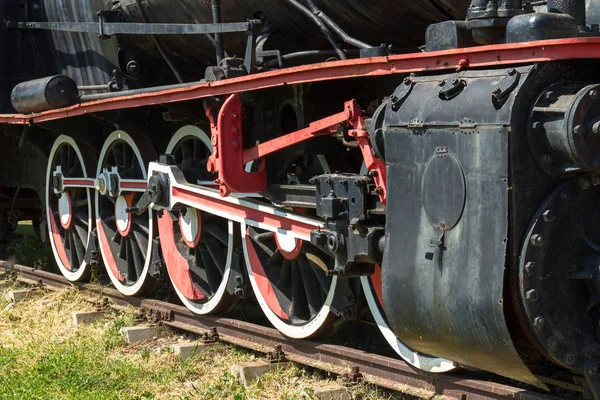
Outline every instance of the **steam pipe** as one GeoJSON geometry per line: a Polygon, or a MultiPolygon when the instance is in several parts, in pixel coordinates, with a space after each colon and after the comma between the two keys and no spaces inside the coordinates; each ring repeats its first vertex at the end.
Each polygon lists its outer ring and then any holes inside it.
{"type": "Polygon", "coordinates": [[[315,23],[328,40],[338,56],[342,60],[346,60],[347,58],[337,42],[322,20],[315,15],[314,15],[312,11],[304,6],[296,0],[286,0],[299,11],[303,13],[315,23]]]}
{"type": "Polygon", "coordinates": [[[307,0],[307,3],[312,12],[319,18],[331,29],[336,33],[341,40],[350,45],[362,49],[366,49],[374,47],[366,43],[354,38],[349,35],[338,25],[329,17],[319,9],[316,5],[313,0],[307,0]]]}
{"type": "MultiPolygon", "coordinates": [[[[220,65],[221,60],[224,58],[224,49],[223,38],[221,33],[215,33],[214,37],[216,50],[217,65],[220,65]]],[[[212,10],[212,15],[213,23],[217,24],[221,23],[221,13],[220,0],[211,0],[212,10]]]]}

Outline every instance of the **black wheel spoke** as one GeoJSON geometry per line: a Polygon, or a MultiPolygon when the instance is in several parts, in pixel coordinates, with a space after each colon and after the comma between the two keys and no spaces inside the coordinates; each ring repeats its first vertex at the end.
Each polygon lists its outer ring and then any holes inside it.
{"type": "Polygon", "coordinates": [[[214,263],[220,272],[221,276],[223,276],[225,272],[226,258],[222,251],[220,246],[219,246],[218,242],[212,239],[205,239],[205,245],[214,263]]]}
{"type": "Polygon", "coordinates": [[[228,233],[221,228],[220,226],[211,224],[206,227],[203,227],[204,230],[224,245],[228,247],[229,241],[228,233]]]}
{"type": "Polygon", "coordinates": [[[123,242],[125,250],[125,255],[124,259],[126,260],[127,268],[127,280],[131,282],[137,281],[139,277],[134,260],[132,249],[131,241],[127,239],[124,239],[123,242]]]}
{"type": "Polygon", "coordinates": [[[311,317],[317,315],[323,303],[321,289],[317,279],[314,274],[314,273],[307,260],[302,257],[298,257],[298,266],[301,272],[305,292],[311,317]]]}
{"type": "Polygon", "coordinates": [[[306,294],[304,290],[303,285],[302,277],[297,264],[293,262],[292,273],[292,304],[290,316],[293,318],[297,318],[303,320],[310,320],[310,313],[307,306],[306,294]]]}
{"type": "Polygon", "coordinates": [[[87,243],[88,239],[88,232],[87,227],[84,227],[77,224],[74,224],[73,229],[76,233],[77,237],[82,244],[87,243]]]}
{"type": "Polygon", "coordinates": [[[138,277],[142,276],[144,267],[145,261],[142,257],[139,246],[138,245],[135,240],[133,240],[129,239],[128,241],[131,248],[131,252],[133,257],[133,262],[135,267],[136,273],[138,277]]]}

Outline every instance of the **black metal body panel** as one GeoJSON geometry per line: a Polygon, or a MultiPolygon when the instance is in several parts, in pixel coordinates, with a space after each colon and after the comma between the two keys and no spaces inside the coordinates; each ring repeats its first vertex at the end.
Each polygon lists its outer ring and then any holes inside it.
{"type": "Polygon", "coordinates": [[[386,134],[386,160],[388,164],[387,242],[382,271],[383,299],[390,326],[402,341],[414,350],[453,360],[463,365],[483,369],[539,386],[543,386],[523,364],[514,346],[505,320],[504,301],[504,287],[509,221],[509,126],[515,94],[528,76],[530,68],[519,68],[520,80],[501,107],[493,101],[493,92],[508,71],[469,72],[439,77],[413,78],[414,88],[397,113],[388,108],[384,130],[386,134]],[[452,167],[435,169],[436,178],[431,178],[431,164],[444,157],[453,157],[452,167]],[[444,100],[448,81],[463,87],[451,100],[444,100]],[[437,195],[440,206],[437,210],[430,198],[437,195]],[[463,171],[464,187],[457,177],[457,170],[463,171]]]}

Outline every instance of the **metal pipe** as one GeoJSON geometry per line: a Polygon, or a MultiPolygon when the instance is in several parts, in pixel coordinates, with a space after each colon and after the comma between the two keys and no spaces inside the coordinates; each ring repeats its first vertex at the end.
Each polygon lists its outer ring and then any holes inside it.
{"type": "Polygon", "coordinates": [[[108,84],[105,84],[103,85],[94,85],[82,86],[78,86],[79,91],[98,91],[96,90],[109,91],[108,84]]]}
{"type": "Polygon", "coordinates": [[[287,0],[291,5],[311,19],[319,28],[328,40],[338,56],[342,60],[346,60],[347,58],[337,42],[322,20],[315,15],[312,11],[301,4],[295,0],[287,0]]]}
{"type": "Polygon", "coordinates": [[[323,12],[317,7],[313,0],[306,0],[312,12],[319,18],[331,29],[336,33],[341,40],[350,45],[362,49],[366,49],[375,47],[366,43],[354,38],[349,35],[338,25],[330,18],[323,12]]]}
{"type": "MultiPolygon", "coordinates": [[[[165,52],[156,35],[152,35],[151,38],[153,42],[157,48],[162,57],[165,61],[175,76],[179,83],[183,83],[185,82],[175,66],[167,53],[165,52]]],[[[141,0],[136,0],[136,3],[140,11],[142,18],[145,23],[150,23],[146,13],[141,0]]]]}
{"type": "MultiPolygon", "coordinates": [[[[224,47],[222,35],[221,33],[215,33],[214,37],[216,50],[217,65],[220,65],[221,60],[224,58],[224,47]]],[[[213,24],[217,24],[221,23],[221,17],[220,0],[211,0],[213,24]]]]}
{"type": "MultiPolygon", "coordinates": [[[[289,61],[302,58],[315,57],[321,56],[324,57],[329,57],[336,56],[337,52],[334,50],[309,50],[305,51],[290,53],[280,56],[282,61],[289,61]]],[[[359,56],[359,49],[344,49],[343,51],[346,55],[359,56]]],[[[274,67],[278,66],[279,60],[275,59],[276,60],[271,60],[265,63],[265,67],[274,67]]]]}

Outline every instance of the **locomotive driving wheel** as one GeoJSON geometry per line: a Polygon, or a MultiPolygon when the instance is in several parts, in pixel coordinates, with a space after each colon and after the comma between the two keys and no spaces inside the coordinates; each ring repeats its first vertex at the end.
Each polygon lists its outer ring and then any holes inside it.
{"type": "MultiPolygon", "coordinates": [[[[335,259],[307,241],[296,238],[287,231],[271,232],[243,224],[241,229],[245,259],[251,285],[261,308],[271,323],[286,336],[301,339],[325,335],[335,331],[334,323],[338,317],[332,312],[331,307],[336,291],[337,277],[327,276],[326,271],[334,269],[335,259]]],[[[306,175],[311,177],[330,171],[324,156],[320,156],[302,161],[306,175]]],[[[288,174],[288,183],[298,183],[302,181],[302,177],[294,176],[290,182],[288,174]]],[[[297,213],[308,214],[315,211],[296,209],[297,213]]]]}
{"type": "MultiPolygon", "coordinates": [[[[91,272],[91,265],[86,259],[86,255],[90,242],[93,225],[92,220],[92,196],[89,188],[62,188],[62,182],[69,178],[87,178],[92,169],[86,162],[79,147],[75,140],[67,136],[62,135],[57,138],[50,152],[46,180],[46,215],[50,244],[57,264],[61,272],[70,281],[75,282],[88,280],[91,272]]],[[[89,156],[86,161],[90,162],[89,156]]]]}
{"type": "MultiPolygon", "coordinates": [[[[186,207],[180,210],[171,212],[165,211],[158,219],[160,241],[164,259],[170,278],[177,293],[183,303],[194,313],[203,314],[226,312],[232,309],[238,302],[238,298],[227,291],[234,251],[234,222],[190,207],[186,207]]],[[[212,150],[210,139],[202,130],[194,126],[187,126],[180,129],[174,136],[168,146],[167,153],[173,155],[177,166],[181,169],[187,181],[193,184],[211,184],[215,177],[207,172],[206,165],[212,150]]]]}
{"type": "Polygon", "coordinates": [[[116,288],[122,293],[128,296],[139,296],[147,293],[154,287],[156,280],[149,273],[152,256],[152,242],[154,227],[154,217],[151,209],[146,210],[143,214],[128,213],[128,209],[137,203],[145,188],[147,176],[146,164],[155,157],[150,147],[140,150],[130,135],[122,131],[115,131],[106,140],[101,152],[97,171],[98,183],[96,194],[96,217],[99,246],[109,277],[116,288]]]}

